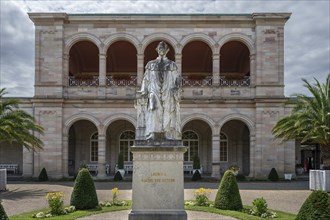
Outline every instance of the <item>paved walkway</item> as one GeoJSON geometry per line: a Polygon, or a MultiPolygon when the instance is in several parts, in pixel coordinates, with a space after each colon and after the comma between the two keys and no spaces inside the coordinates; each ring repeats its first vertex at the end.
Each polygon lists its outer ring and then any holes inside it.
{"type": "MultiPolygon", "coordinates": [[[[280,182],[276,183],[270,182],[243,182],[239,183],[240,193],[244,204],[250,205],[255,198],[262,197],[266,199],[269,208],[285,211],[291,213],[297,213],[304,201],[311,192],[308,188],[308,181],[294,181],[290,182],[280,182]]],[[[54,191],[60,191],[64,193],[65,197],[65,205],[69,204],[71,192],[74,182],[50,182],[46,183],[32,182],[24,182],[14,181],[7,184],[9,190],[5,192],[0,192],[0,197],[3,201],[3,205],[6,211],[9,216],[38,209],[45,208],[48,206],[45,196],[47,192],[54,191]]],[[[95,182],[99,201],[111,200],[111,188],[118,187],[120,191],[119,199],[124,200],[132,200],[131,182],[95,182]]],[[[194,190],[202,187],[212,189],[212,193],[209,195],[210,200],[214,200],[219,183],[203,182],[185,182],[185,200],[194,199],[193,194],[194,190]]],[[[130,211],[122,211],[111,214],[108,213],[90,217],[84,219],[110,219],[115,220],[127,219],[127,213],[130,211]]],[[[221,216],[209,213],[192,212],[188,210],[188,219],[231,219],[228,217],[221,218],[221,216]]]]}

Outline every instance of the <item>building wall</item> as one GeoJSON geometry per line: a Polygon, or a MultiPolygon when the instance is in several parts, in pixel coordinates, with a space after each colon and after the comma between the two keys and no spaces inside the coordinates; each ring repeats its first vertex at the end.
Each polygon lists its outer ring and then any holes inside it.
{"type": "MultiPolygon", "coordinates": [[[[109,133],[117,120],[125,120],[136,127],[136,112],[134,108],[135,93],[141,82],[144,70],[144,50],[148,44],[156,40],[166,40],[175,50],[175,59],[180,71],[182,63],[182,49],[190,42],[197,40],[205,42],[212,50],[213,86],[184,87],[181,105],[182,127],[191,120],[201,120],[209,126],[210,134],[202,140],[201,145],[210,147],[203,150],[201,161],[205,170],[213,176],[218,178],[223,168],[220,162],[220,132],[223,125],[233,120],[238,120],[245,124],[249,132],[249,140],[241,140],[235,143],[236,149],[230,149],[230,157],[233,162],[249,164],[249,177],[266,177],[273,166],[282,175],[287,172],[294,173],[295,155],[294,142],[278,143],[271,134],[271,129],[278,119],[287,113],[284,94],[284,25],[290,14],[283,13],[273,14],[254,13],[249,15],[169,16],[156,15],[152,16],[134,15],[70,15],[63,13],[30,13],[29,15],[36,27],[36,58],[35,97],[29,101],[34,104],[34,114],[38,122],[45,127],[45,135],[41,137],[45,144],[45,150],[33,155],[26,151],[23,156],[27,175],[38,175],[42,167],[46,167],[49,175],[53,177],[68,176],[69,146],[69,128],[80,120],[89,120],[99,133],[99,168],[99,177],[104,177],[104,164],[110,161],[112,167],[116,164],[118,150],[109,133]],[[110,45],[119,40],[124,40],[133,44],[137,51],[137,69],[138,85],[122,87],[106,86],[105,81],[106,70],[105,63],[106,52],[110,45]],[[69,52],[74,43],[87,39],[99,47],[99,87],[68,87],[69,52]],[[226,42],[234,40],[243,42],[250,50],[250,86],[240,87],[223,87],[219,85],[221,58],[220,49],[226,42]],[[246,141],[249,146],[249,152],[243,149],[246,141]],[[236,157],[243,158],[239,161],[236,157]]],[[[86,160],[86,156],[75,149],[75,154],[86,160]]],[[[32,110],[27,104],[26,109],[32,110]]],[[[85,133],[86,128],[82,128],[85,133]]]]}

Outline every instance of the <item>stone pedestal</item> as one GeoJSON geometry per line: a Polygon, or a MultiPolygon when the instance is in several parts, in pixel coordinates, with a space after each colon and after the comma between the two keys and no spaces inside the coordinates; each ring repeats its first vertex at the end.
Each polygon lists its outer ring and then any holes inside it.
{"type": "Polygon", "coordinates": [[[184,187],[183,164],[183,157],[187,147],[183,147],[181,141],[175,141],[163,143],[143,144],[143,142],[136,141],[136,145],[131,148],[131,152],[133,153],[133,173],[132,196],[132,210],[129,216],[129,220],[187,220],[187,215],[184,209],[184,187]]]}

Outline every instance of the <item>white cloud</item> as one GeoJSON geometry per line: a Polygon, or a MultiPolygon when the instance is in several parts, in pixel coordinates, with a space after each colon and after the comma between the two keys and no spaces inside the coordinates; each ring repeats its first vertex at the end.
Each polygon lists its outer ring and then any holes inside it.
{"type": "Polygon", "coordinates": [[[326,76],[330,71],[330,2],[326,0],[313,1],[309,0],[279,0],[275,1],[255,0],[243,0],[239,1],[231,0],[211,0],[207,1],[195,0],[160,1],[150,0],[92,1],[85,0],[61,1],[28,1],[5,1],[1,0],[1,8],[1,70],[0,87],[7,87],[11,96],[33,96],[34,72],[34,26],[27,16],[27,12],[55,12],[78,13],[179,13],[200,13],[229,14],[263,12],[293,12],[285,27],[285,92],[287,96],[295,92],[307,93],[302,86],[302,77],[312,81],[314,76],[324,83],[326,76]]]}

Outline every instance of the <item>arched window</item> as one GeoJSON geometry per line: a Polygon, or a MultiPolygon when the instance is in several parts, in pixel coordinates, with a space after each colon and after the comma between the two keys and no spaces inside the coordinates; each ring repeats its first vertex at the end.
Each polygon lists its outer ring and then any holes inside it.
{"type": "Polygon", "coordinates": [[[98,132],[96,132],[92,134],[90,140],[90,161],[93,162],[98,162],[98,132]]]}
{"type": "Polygon", "coordinates": [[[183,145],[189,147],[187,151],[184,155],[184,161],[191,162],[189,161],[193,161],[193,158],[195,154],[199,155],[199,140],[198,136],[195,132],[191,131],[185,131],[182,136],[183,141],[183,145]]]}
{"type": "Polygon", "coordinates": [[[133,156],[131,152],[130,151],[130,147],[134,145],[135,136],[135,132],[131,131],[124,131],[120,136],[119,145],[120,143],[120,151],[123,155],[124,159],[124,161],[131,161],[133,160],[133,156]]]}
{"type": "Polygon", "coordinates": [[[221,131],[220,136],[220,162],[228,162],[228,140],[227,136],[223,133],[221,131]]]}

